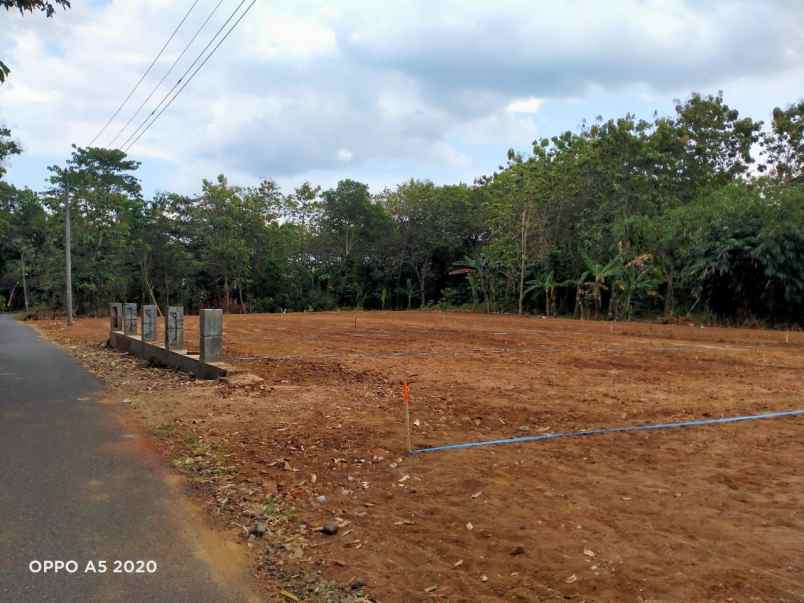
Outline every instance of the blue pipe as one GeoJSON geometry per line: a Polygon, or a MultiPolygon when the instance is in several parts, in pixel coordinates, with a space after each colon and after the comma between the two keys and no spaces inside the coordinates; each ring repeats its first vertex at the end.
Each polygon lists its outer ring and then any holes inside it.
{"type": "Polygon", "coordinates": [[[419,454],[459,449],[464,449],[498,445],[516,444],[539,441],[547,441],[569,437],[582,437],[612,433],[632,432],[682,428],[695,426],[727,424],[748,421],[798,416],[804,415],[804,409],[792,410],[714,419],[702,419],[664,423],[638,425],[596,429],[572,432],[562,432],[539,435],[524,436],[511,438],[470,442],[415,449],[409,454],[419,454]]]}

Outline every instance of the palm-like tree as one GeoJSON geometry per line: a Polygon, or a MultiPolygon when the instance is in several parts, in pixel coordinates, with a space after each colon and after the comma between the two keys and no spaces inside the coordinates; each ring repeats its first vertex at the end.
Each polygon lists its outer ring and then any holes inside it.
{"type": "Polygon", "coordinates": [[[587,290],[586,286],[590,274],[589,271],[584,271],[577,279],[568,279],[558,284],[558,286],[569,287],[574,287],[576,293],[574,315],[578,317],[582,320],[586,319],[587,310],[586,304],[587,290]]]}
{"type": "Polygon", "coordinates": [[[556,288],[560,285],[555,279],[554,271],[550,271],[541,275],[534,279],[527,281],[528,286],[525,290],[525,294],[535,291],[540,291],[544,292],[545,300],[545,313],[547,317],[557,315],[556,304],[556,288]]]}
{"type": "Polygon", "coordinates": [[[478,289],[483,295],[487,312],[491,312],[493,300],[494,277],[492,264],[484,254],[482,254],[476,258],[472,258],[466,255],[463,259],[452,264],[452,269],[464,270],[470,287],[472,291],[473,301],[475,304],[478,296],[478,289]]]}
{"type": "Polygon", "coordinates": [[[630,321],[632,310],[632,304],[634,296],[643,292],[653,297],[659,297],[658,288],[663,281],[663,276],[661,270],[653,265],[653,255],[645,254],[636,257],[624,265],[619,272],[615,285],[616,290],[619,294],[621,307],[616,309],[617,315],[621,311],[624,318],[630,321]]]}
{"type": "Polygon", "coordinates": [[[582,254],[587,267],[588,276],[592,278],[591,282],[585,284],[591,295],[595,313],[595,319],[599,318],[602,307],[602,292],[608,290],[607,280],[616,274],[621,268],[621,257],[619,254],[613,259],[605,264],[592,261],[586,254],[582,254]]]}

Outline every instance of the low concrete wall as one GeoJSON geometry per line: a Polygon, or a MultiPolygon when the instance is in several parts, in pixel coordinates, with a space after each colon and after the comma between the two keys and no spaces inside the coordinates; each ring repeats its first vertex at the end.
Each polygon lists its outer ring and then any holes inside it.
{"type": "Polygon", "coordinates": [[[127,335],[121,331],[111,331],[109,342],[110,346],[119,351],[133,354],[156,364],[180,370],[194,375],[199,378],[212,380],[224,377],[233,371],[233,367],[221,362],[202,362],[198,355],[191,355],[176,351],[168,350],[163,346],[152,342],[143,341],[141,337],[136,335],[127,335]]]}

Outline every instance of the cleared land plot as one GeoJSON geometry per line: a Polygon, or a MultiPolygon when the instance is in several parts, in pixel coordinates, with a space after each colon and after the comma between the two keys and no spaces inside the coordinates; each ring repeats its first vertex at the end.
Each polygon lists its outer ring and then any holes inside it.
{"type": "MultiPolygon", "coordinates": [[[[804,421],[798,418],[653,433],[619,434],[407,457],[399,382],[411,380],[414,445],[423,446],[547,432],[804,408],[804,334],[766,331],[414,312],[226,316],[225,359],[265,378],[267,387],[242,390],[221,385],[167,386],[149,395],[145,380],[129,380],[136,411],[150,427],[170,425],[169,455],[185,454],[178,441],[189,433],[233,468],[227,478],[239,495],[220,505],[227,484],[208,479],[208,498],[233,513],[272,494],[293,507],[293,546],[280,547],[260,562],[275,579],[281,568],[312,568],[333,583],[367,582],[366,591],[381,601],[442,600],[458,601],[623,600],[800,600],[804,595],[804,421]],[[335,537],[322,536],[311,529],[337,517],[343,525],[335,537]]],[[[69,334],[58,323],[39,323],[54,339],[94,345],[105,338],[108,320],[81,320],[69,334]]],[[[186,336],[192,350],[198,323],[189,317],[186,336]]],[[[204,463],[186,472],[205,477],[204,463]]],[[[105,377],[121,385],[113,369],[105,377]]]]}

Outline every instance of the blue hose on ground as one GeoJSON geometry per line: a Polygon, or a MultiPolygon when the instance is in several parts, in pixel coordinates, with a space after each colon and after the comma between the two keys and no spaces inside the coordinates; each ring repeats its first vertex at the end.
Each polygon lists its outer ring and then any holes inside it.
{"type": "Polygon", "coordinates": [[[562,432],[539,435],[524,436],[511,438],[470,442],[415,449],[409,454],[419,454],[480,447],[554,440],[560,438],[589,436],[613,433],[633,432],[672,429],[697,426],[716,425],[804,415],[804,409],[799,409],[750,415],[712,419],[701,419],[675,422],[604,428],[572,432],[562,432]]]}

